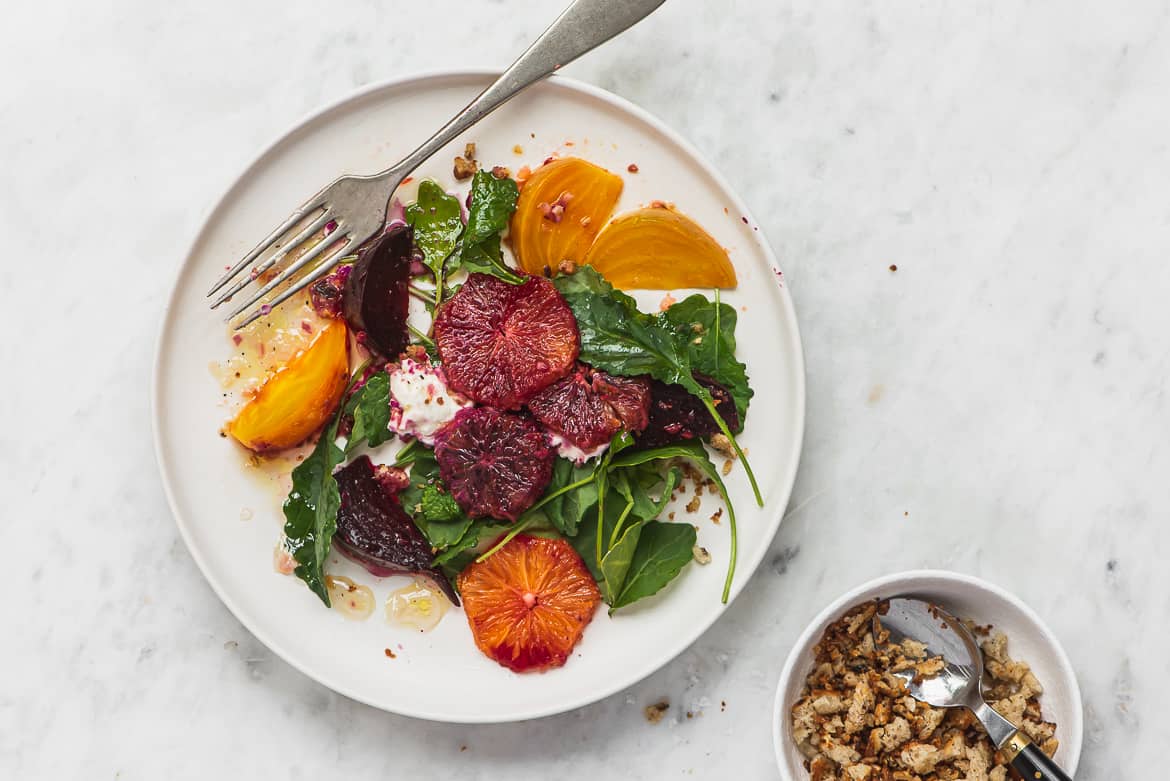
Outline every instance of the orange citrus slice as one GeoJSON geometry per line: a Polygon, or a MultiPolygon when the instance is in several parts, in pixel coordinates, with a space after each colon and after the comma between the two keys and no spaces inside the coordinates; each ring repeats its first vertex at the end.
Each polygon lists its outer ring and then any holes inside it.
{"type": "Polygon", "coordinates": [[[471,564],[458,577],[459,589],[476,644],[486,656],[516,672],[542,670],[563,665],[591,620],[601,599],[596,583],[577,553],[565,540],[518,535],[484,561],[471,564]]]}

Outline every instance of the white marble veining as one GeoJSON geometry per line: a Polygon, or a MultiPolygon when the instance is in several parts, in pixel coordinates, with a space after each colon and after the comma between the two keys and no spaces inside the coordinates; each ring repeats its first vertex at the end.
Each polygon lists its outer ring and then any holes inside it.
{"type": "Polygon", "coordinates": [[[1110,10],[1086,0],[958,3],[670,0],[653,18],[566,71],[627,97],[663,118],[711,157],[750,204],[779,255],[800,315],[808,360],[809,410],[805,455],[789,513],[767,561],[726,616],[678,660],[631,690],[579,711],[527,724],[467,728],[413,721],[354,704],[293,671],[247,634],[207,587],[180,540],[159,486],[151,445],[148,386],[157,321],[175,268],[202,215],[243,164],[285,127],[329,98],[382,78],[442,67],[504,65],[560,5],[539,0],[315,3],[300,0],[187,3],[43,1],[6,8],[0,96],[0,234],[6,237],[0,284],[10,329],[0,345],[4,392],[0,432],[6,596],[0,603],[0,777],[40,779],[369,778],[774,778],[768,712],[781,661],[808,618],[844,589],[877,574],[929,564],[979,574],[1020,594],[1064,640],[1083,687],[1088,722],[1081,781],[1156,776],[1170,742],[1165,621],[1170,615],[1170,385],[1170,142],[1170,38],[1164,1],[1133,0],[1110,10]],[[662,724],[647,725],[641,709],[665,696],[672,708],[662,724]]]}

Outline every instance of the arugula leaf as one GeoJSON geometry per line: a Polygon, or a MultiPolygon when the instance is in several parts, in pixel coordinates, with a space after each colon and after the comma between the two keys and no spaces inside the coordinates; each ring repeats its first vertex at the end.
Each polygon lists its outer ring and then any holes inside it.
{"type": "Polygon", "coordinates": [[[513,284],[521,284],[525,279],[507,267],[503,262],[499,235],[507,228],[509,220],[516,208],[519,191],[515,181],[508,177],[498,178],[488,171],[481,170],[476,172],[472,181],[469,214],[457,263],[451,268],[462,267],[468,271],[491,274],[513,284]]]}
{"type": "Polygon", "coordinates": [[[628,481],[632,500],[634,504],[633,513],[639,517],[649,520],[657,518],[671,499],[672,493],[682,480],[682,471],[677,467],[670,468],[664,477],[658,468],[650,461],[641,465],[626,468],[624,471],[629,473],[628,481]],[[659,499],[655,499],[649,494],[660,485],[662,486],[659,495],[659,499]]]}
{"type": "Polygon", "coordinates": [[[462,541],[472,524],[472,519],[465,515],[451,496],[441,489],[440,472],[433,451],[420,445],[412,453],[413,460],[409,475],[410,483],[399,495],[402,506],[435,549],[448,549],[462,541]]]}
{"type": "Polygon", "coordinates": [[[616,492],[612,492],[605,503],[592,505],[581,522],[577,535],[568,539],[581,557],[600,586],[605,578],[600,566],[604,556],[598,557],[598,537],[608,540],[616,527],[624,509],[625,504],[616,492]],[[604,520],[599,524],[598,508],[604,511],[604,520]]]}
{"type": "Polygon", "coordinates": [[[508,529],[510,525],[491,519],[478,519],[470,522],[461,536],[435,557],[433,564],[442,570],[454,587],[458,590],[457,576],[478,557],[477,547],[481,541],[500,534],[508,529]]]}
{"type": "Polygon", "coordinates": [[[346,414],[352,415],[354,423],[343,454],[348,458],[357,447],[363,443],[371,447],[376,447],[393,438],[394,434],[389,430],[390,408],[390,387],[388,373],[381,371],[370,376],[365,383],[351,398],[346,406],[346,414]]]}
{"type": "Polygon", "coordinates": [[[692,559],[697,537],[695,529],[691,524],[649,521],[641,525],[636,549],[628,566],[622,587],[615,599],[610,602],[613,611],[656,593],[677,576],[683,567],[692,559]]]}
{"type": "Polygon", "coordinates": [[[729,305],[711,301],[699,294],[694,294],[672,305],[660,315],[686,343],[692,369],[714,379],[728,389],[736,405],[740,426],[736,433],[742,429],[749,403],[754,393],[749,385],[745,365],[735,358],[735,331],[737,316],[735,308],[729,305]]]}
{"type": "Polygon", "coordinates": [[[618,540],[606,553],[599,566],[602,577],[599,587],[606,603],[616,608],[619,597],[637,550],[643,527],[640,520],[627,527],[618,540]]]}
{"type": "Polygon", "coordinates": [[[716,484],[727,508],[730,534],[730,549],[728,567],[722,598],[724,604],[728,600],[737,560],[737,527],[734,507],[718,469],[711,461],[702,443],[692,441],[685,443],[677,443],[649,449],[629,452],[615,459],[612,464],[613,468],[628,467],[663,459],[682,458],[690,461],[716,484]]]}
{"type": "Polygon", "coordinates": [[[414,230],[414,243],[423,254],[423,262],[434,274],[437,288],[441,290],[444,265],[447,259],[454,251],[464,228],[460,204],[457,198],[446,193],[439,184],[428,178],[419,184],[417,200],[405,208],[405,220],[414,230]]]}
{"type": "Polygon", "coordinates": [[[646,374],[667,383],[681,384],[689,388],[695,383],[691,374],[687,352],[671,328],[665,327],[655,318],[639,311],[633,298],[613,288],[603,277],[590,267],[584,265],[573,274],[556,276],[553,282],[572,310],[577,321],[580,338],[579,360],[613,374],[627,376],[646,374]]]}
{"type": "Polygon", "coordinates": [[[732,445],[743,465],[758,504],[763,507],[763,498],[749,462],[723,418],[716,412],[710,392],[694,378],[687,342],[679,336],[669,323],[657,317],[640,312],[632,298],[618,291],[590,266],[582,266],[574,274],[556,276],[554,284],[570,306],[577,321],[580,338],[580,360],[611,374],[627,376],[647,374],[663,382],[680,384],[701,401],[732,445]]]}
{"type": "MultiPolygon", "coordinates": [[[[574,536],[584,515],[597,501],[597,485],[593,479],[575,489],[554,497],[544,504],[543,510],[550,523],[565,536],[574,536]]],[[[560,489],[591,477],[595,471],[592,466],[577,466],[573,462],[559,457],[554,464],[553,475],[547,490],[550,494],[560,489]]]]}
{"type": "MultiPolygon", "coordinates": [[[[603,557],[606,537],[603,533],[602,527],[605,514],[605,500],[609,492],[608,483],[611,472],[609,465],[615,455],[633,446],[635,440],[626,430],[620,430],[612,439],[610,444],[594,472],[597,491],[597,537],[595,543],[595,558],[600,561],[603,557]]],[[[609,537],[609,546],[616,544],[617,527],[609,537]]],[[[621,520],[617,524],[620,529],[621,520]]]]}
{"type": "Polygon", "coordinates": [[[340,505],[340,491],[332,472],[344,461],[344,451],[335,443],[341,415],[337,414],[322,433],[311,454],[292,471],[292,489],[283,504],[283,512],[286,518],[284,532],[288,549],[297,564],[294,572],[327,606],[331,604],[324,578],[324,566],[336,528],[337,515],[340,505]]]}

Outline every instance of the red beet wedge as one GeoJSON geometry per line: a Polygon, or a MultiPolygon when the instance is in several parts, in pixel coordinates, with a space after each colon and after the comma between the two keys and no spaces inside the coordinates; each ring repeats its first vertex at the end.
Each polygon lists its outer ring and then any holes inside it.
{"type": "Polygon", "coordinates": [[[550,481],[555,454],[546,435],[529,417],[488,408],[462,409],[436,436],[435,452],[443,482],[456,502],[472,517],[490,517],[513,522],[536,501],[550,481]]]}
{"type": "Polygon", "coordinates": [[[380,465],[375,468],[368,456],[362,456],[335,473],[341,499],[334,543],[342,553],[363,565],[375,576],[382,577],[398,574],[413,574],[425,577],[434,582],[456,606],[460,604],[459,598],[445,576],[431,564],[433,557],[431,546],[399,503],[396,493],[409,483],[403,470],[380,465]]]}
{"type": "Polygon", "coordinates": [[[534,395],[570,372],[579,351],[579,337],[576,321],[569,307],[549,280],[531,276],[521,285],[512,285],[488,274],[471,274],[460,290],[439,309],[434,324],[434,337],[450,386],[478,403],[502,409],[517,409],[534,395]]]}
{"type": "Polygon", "coordinates": [[[352,271],[344,281],[344,311],[346,319],[367,347],[387,358],[396,358],[406,346],[408,341],[407,319],[409,304],[409,283],[413,245],[412,230],[407,226],[399,226],[391,229],[362,252],[352,271]]]}
{"type": "Polygon", "coordinates": [[[647,426],[650,401],[650,382],[644,377],[616,377],[578,362],[571,372],[529,400],[528,407],[537,420],[581,450],[590,451],[608,442],[621,428],[635,434],[647,426]]]}
{"type": "MultiPolygon", "coordinates": [[[[719,432],[718,425],[701,401],[680,385],[668,384],[655,380],[651,384],[651,397],[648,424],[637,438],[638,445],[645,447],[653,447],[700,438],[705,439],[719,432]]],[[[730,430],[734,431],[739,428],[739,419],[734,402],[729,392],[720,384],[705,376],[696,374],[695,379],[711,393],[715,407],[730,430]]]]}

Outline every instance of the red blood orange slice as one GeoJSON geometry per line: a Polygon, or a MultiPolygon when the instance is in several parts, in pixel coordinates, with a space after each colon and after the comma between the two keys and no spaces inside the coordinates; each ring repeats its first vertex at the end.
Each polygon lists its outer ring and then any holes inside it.
{"type": "Polygon", "coordinates": [[[449,386],[479,403],[503,409],[516,409],[534,395],[565,375],[571,368],[579,351],[579,338],[576,321],[569,307],[550,281],[539,277],[529,277],[523,284],[513,285],[489,275],[471,274],[460,290],[439,309],[434,324],[434,336],[449,386]]]}
{"type": "Polygon", "coordinates": [[[462,410],[436,434],[435,453],[443,482],[457,503],[472,517],[490,516],[497,519],[514,521],[535,502],[550,481],[555,454],[546,435],[529,417],[488,408],[469,408],[462,410]]]}
{"type": "Polygon", "coordinates": [[[578,362],[573,370],[528,401],[528,408],[538,421],[582,450],[589,451],[610,441],[621,428],[635,434],[645,428],[648,421],[650,398],[650,382],[644,377],[616,377],[578,362]]]}

